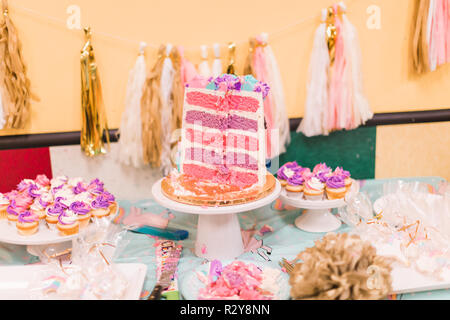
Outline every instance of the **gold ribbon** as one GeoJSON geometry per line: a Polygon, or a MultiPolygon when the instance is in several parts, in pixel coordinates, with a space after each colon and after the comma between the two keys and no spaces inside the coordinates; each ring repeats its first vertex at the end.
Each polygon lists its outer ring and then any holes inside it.
{"type": "Polygon", "coordinates": [[[235,43],[231,42],[233,43],[229,43],[228,47],[229,53],[229,60],[227,70],[227,74],[235,74],[235,66],[234,68],[235,60],[235,50],[236,48],[235,43]]]}
{"type": "Polygon", "coordinates": [[[337,30],[335,26],[335,20],[336,18],[333,7],[329,7],[326,22],[326,36],[327,42],[330,58],[330,66],[333,65],[335,58],[335,46],[337,34],[337,30]]]}
{"type": "Polygon", "coordinates": [[[110,140],[105,112],[103,102],[101,84],[100,79],[98,74],[98,70],[91,41],[91,30],[89,27],[84,29],[85,37],[85,43],[81,52],[80,63],[81,61],[81,87],[82,117],[82,125],[80,143],[82,149],[87,156],[92,157],[101,154],[106,154],[103,138],[104,134],[109,148],[109,144],[110,140]]]}

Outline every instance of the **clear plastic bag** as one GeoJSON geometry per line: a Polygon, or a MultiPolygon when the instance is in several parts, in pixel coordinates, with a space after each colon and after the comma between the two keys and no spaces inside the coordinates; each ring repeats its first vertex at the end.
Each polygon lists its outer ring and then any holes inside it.
{"type": "Polygon", "coordinates": [[[45,268],[35,276],[30,286],[29,294],[32,299],[68,299],[72,300],[87,299],[105,300],[120,299],[124,297],[128,286],[127,280],[114,263],[114,259],[121,253],[128,242],[123,239],[127,230],[113,224],[105,224],[101,226],[92,224],[81,232],[79,236],[72,243],[70,260],[67,259],[68,248],[62,251],[60,246],[51,246],[44,248],[40,251],[41,261],[46,264],[45,268]]]}

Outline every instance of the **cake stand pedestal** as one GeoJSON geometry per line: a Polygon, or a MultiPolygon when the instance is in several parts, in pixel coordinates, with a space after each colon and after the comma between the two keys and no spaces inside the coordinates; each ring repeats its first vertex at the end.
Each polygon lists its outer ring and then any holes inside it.
{"type": "MultiPolygon", "coordinates": [[[[338,229],[341,225],[341,221],[332,214],[331,209],[338,208],[346,206],[346,202],[345,199],[330,200],[317,200],[317,201],[301,199],[288,196],[286,191],[284,188],[280,194],[280,199],[286,204],[297,208],[301,208],[305,209],[301,215],[295,220],[296,227],[302,230],[315,233],[330,232],[338,229]]],[[[348,193],[351,195],[356,194],[359,190],[359,183],[354,183],[348,193]]]]}
{"type": "Polygon", "coordinates": [[[238,218],[237,213],[247,212],[267,205],[277,199],[281,191],[281,185],[277,180],[274,190],[265,197],[254,201],[243,204],[228,206],[209,207],[184,204],[173,200],[165,196],[161,189],[162,178],[152,186],[152,193],[156,202],[165,207],[177,212],[199,215],[197,230],[197,236],[195,244],[195,254],[200,257],[210,260],[233,260],[244,252],[241,230],[238,218]]]}

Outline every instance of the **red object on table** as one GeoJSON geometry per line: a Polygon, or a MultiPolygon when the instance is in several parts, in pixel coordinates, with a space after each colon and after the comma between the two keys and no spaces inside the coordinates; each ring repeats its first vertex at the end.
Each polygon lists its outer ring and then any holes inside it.
{"type": "Polygon", "coordinates": [[[0,192],[4,193],[15,189],[18,183],[25,178],[31,179],[35,179],[38,174],[45,174],[50,180],[52,177],[52,172],[49,147],[44,148],[17,149],[7,150],[0,150],[0,192]]]}

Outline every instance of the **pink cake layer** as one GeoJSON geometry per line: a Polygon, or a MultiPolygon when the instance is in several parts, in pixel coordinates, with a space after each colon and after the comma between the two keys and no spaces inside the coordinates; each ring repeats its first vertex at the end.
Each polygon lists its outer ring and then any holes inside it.
{"type": "Polygon", "coordinates": [[[258,151],[258,141],[256,138],[239,134],[228,132],[228,137],[219,132],[204,132],[190,128],[186,128],[186,139],[193,143],[195,142],[202,145],[207,146],[218,148],[223,148],[223,146],[250,151],[258,151]]]}
{"type": "Polygon", "coordinates": [[[184,173],[195,177],[199,179],[203,179],[218,183],[228,184],[245,187],[258,183],[258,178],[257,174],[245,172],[242,172],[230,169],[226,174],[220,174],[217,169],[211,169],[200,165],[184,163],[183,168],[184,173]]]}
{"type": "Polygon", "coordinates": [[[185,122],[189,124],[194,124],[210,128],[222,130],[233,129],[257,132],[258,126],[257,121],[236,115],[223,116],[212,114],[205,112],[193,110],[186,111],[185,122]]]}
{"type": "MultiPolygon", "coordinates": [[[[218,106],[224,98],[216,95],[203,93],[196,91],[191,91],[186,94],[186,99],[187,103],[193,105],[216,110],[218,109],[218,106]]],[[[227,101],[227,107],[231,110],[235,110],[251,112],[256,112],[259,107],[259,103],[257,99],[250,97],[241,96],[237,95],[230,95],[225,98],[227,101]]]]}
{"type": "Polygon", "coordinates": [[[249,155],[249,154],[233,152],[226,152],[225,154],[220,152],[215,152],[214,150],[210,150],[199,148],[186,148],[185,151],[185,160],[188,160],[200,162],[212,165],[223,165],[243,168],[256,171],[258,170],[257,162],[256,159],[249,155]]]}

